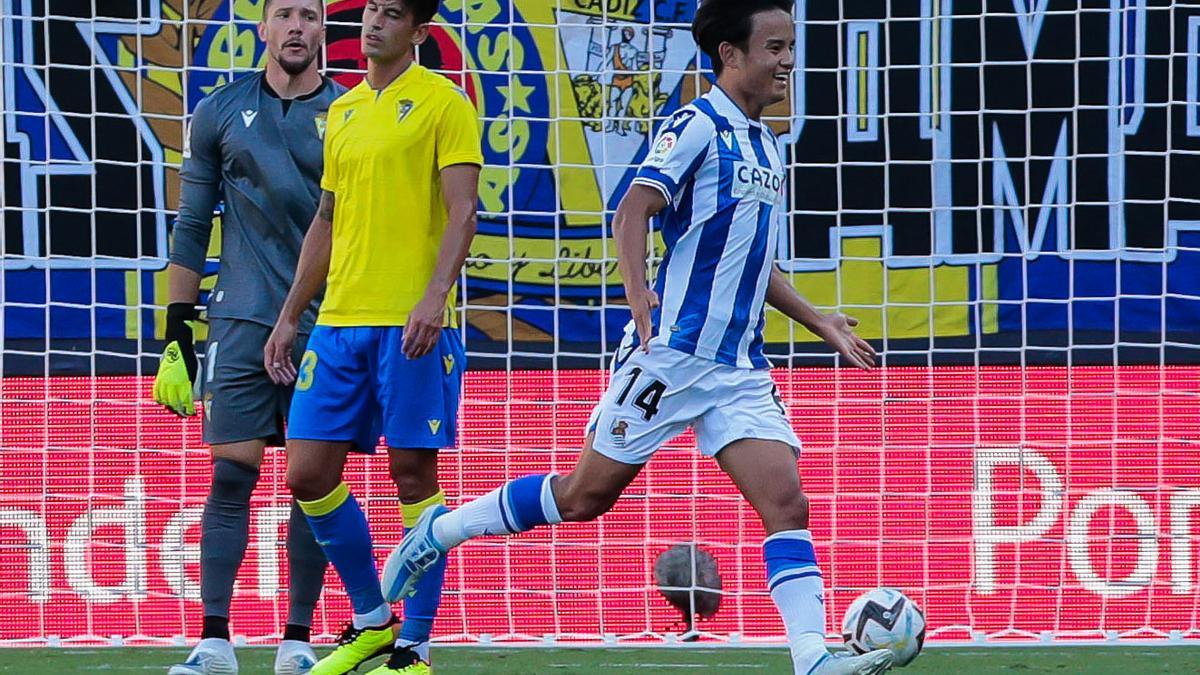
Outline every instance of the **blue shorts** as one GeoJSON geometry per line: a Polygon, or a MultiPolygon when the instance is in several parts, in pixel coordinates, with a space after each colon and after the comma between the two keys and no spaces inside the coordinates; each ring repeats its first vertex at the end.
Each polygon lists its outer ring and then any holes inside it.
{"type": "Polygon", "coordinates": [[[382,434],[388,447],[407,449],[435,449],[455,445],[458,407],[466,359],[457,329],[443,329],[437,345],[429,354],[417,359],[408,359],[402,352],[403,327],[337,327],[315,326],[299,368],[287,426],[287,439],[351,441],[356,451],[373,453],[382,434]]]}

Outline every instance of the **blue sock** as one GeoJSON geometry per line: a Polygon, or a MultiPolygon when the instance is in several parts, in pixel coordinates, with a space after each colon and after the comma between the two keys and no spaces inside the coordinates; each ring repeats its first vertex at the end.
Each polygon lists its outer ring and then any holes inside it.
{"type": "Polygon", "coordinates": [[[823,580],[818,566],[810,532],[806,530],[790,530],[771,534],[764,543],[764,557],[767,569],[769,592],[784,621],[795,672],[807,673],[828,656],[824,641],[826,616],[823,580]]]}
{"type": "Polygon", "coordinates": [[[438,518],[433,525],[433,538],[444,548],[452,548],[474,537],[490,535],[508,535],[524,532],[539,526],[563,522],[551,488],[554,474],[539,474],[521,477],[438,518]]]}
{"type": "MultiPolygon", "coordinates": [[[[418,645],[429,641],[435,617],[440,603],[446,567],[446,559],[444,555],[435,565],[427,570],[416,585],[416,593],[404,600],[404,619],[397,639],[398,644],[418,645]]],[[[402,517],[406,531],[413,526],[424,511],[431,507],[445,503],[445,493],[439,490],[435,495],[415,504],[401,504],[402,517]]]]}
{"type": "MultiPolygon", "coordinates": [[[[382,624],[391,614],[381,592],[371,538],[366,517],[344,482],[329,494],[317,500],[298,502],[307,517],[315,538],[341,579],[352,604],[355,616],[382,617],[382,624]]],[[[360,628],[376,624],[372,622],[360,628]]]]}

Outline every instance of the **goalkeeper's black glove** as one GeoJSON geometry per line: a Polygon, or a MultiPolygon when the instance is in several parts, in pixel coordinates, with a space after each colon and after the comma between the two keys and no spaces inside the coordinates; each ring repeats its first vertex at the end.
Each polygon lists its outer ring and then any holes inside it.
{"type": "Polygon", "coordinates": [[[153,399],[180,416],[190,416],[195,414],[193,388],[198,369],[198,361],[195,353],[193,332],[189,322],[196,319],[197,314],[193,303],[177,302],[168,305],[167,310],[165,334],[166,345],[153,386],[153,399]]]}

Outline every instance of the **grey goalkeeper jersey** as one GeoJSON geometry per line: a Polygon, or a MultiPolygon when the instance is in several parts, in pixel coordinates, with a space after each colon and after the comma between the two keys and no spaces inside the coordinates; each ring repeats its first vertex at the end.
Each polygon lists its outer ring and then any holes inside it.
{"type": "MultiPolygon", "coordinates": [[[[196,107],[185,144],[179,213],[175,225],[170,261],[202,274],[212,228],[212,212],[219,198],[223,200],[221,259],[217,283],[207,308],[210,318],[234,318],[273,326],[292,282],[304,236],[319,202],[326,109],[346,89],[329,79],[310,95],[290,100],[280,99],[268,86],[262,71],[218,88],[196,107]]],[[[316,317],[318,298],[301,319],[300,330],[309,333],[316,317]]]]}

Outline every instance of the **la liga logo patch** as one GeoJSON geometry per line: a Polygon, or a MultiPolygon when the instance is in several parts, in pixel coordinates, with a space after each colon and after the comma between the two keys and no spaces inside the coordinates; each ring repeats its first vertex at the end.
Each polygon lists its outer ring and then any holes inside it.
{"type": "Polygon", "coordinates": [[[678,141],[678,137],[674,132],[668,131],[663,134],[656,143],[647,161],[651,164],[660,165],[670,156],[678,141]]]}

